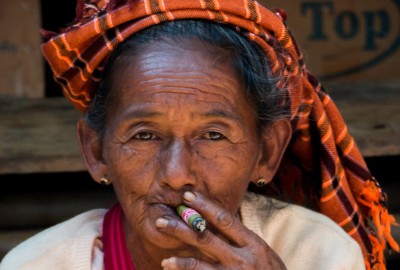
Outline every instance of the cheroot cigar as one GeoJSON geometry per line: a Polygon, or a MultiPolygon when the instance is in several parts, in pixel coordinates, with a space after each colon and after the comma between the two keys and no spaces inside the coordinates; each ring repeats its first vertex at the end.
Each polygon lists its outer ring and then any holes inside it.
{"type": "Polygon", "coordinates": [[[206,228],[206,222],[197,211],[184,205],[180,205],[176,207],[176,210],[181,218],[190,226],[196,231],[203,232],[206,228]]]}

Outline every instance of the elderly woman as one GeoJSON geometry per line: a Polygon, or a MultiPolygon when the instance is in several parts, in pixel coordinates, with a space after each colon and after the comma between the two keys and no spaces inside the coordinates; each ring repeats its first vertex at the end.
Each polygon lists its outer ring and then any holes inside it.
{"type": "Polygon", "coordinates": [[[46,32],[48,40],[43,46],[43,52],[66,96],[84,115],[77,126],[82,155],[93,179],[105,185],[112,183],[118,202],[112,208],[89,211],[46,230],[21,244],[9,253],[1,264],[0,269],[317,269],[385,269],[383,254],[387,241],[392,249],[399,249],[390,234],[390,226],[394,220],[385,207],[385,195],[370,173],[332,100],[303,64],[301,54],[284,23],[285,15],[282,11],[273,12],[254,1],[210,0],[181,0],[99,1],[78,1],[76,21],[59,34],[46,32]],[[192,227],[193,214],[203,222],[201,227],[192,227]],[[178,206],[188,207],[186,212],[177,211],[178,206]]]}

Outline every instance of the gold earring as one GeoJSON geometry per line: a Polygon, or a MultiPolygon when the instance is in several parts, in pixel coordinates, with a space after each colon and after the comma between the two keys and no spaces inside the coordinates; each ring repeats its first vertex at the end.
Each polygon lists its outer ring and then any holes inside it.
{"type": "Polygon", "coordinates": [[[107,185],[111,184],[111,181],[106,178],[107,177],[103,177],[99,180],[100,184],[105,185],[107,185]]]}
{"type": "Polygon", "coordinates": [[[259,187],[263,187],[267,184],[267,180],[262,177],[260,178],[256,181],[256,185],[259,187]]]}

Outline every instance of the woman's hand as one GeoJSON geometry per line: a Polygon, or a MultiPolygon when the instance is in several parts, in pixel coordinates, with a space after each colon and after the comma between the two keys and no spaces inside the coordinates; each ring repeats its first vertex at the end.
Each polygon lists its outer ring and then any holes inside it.
{"type": "Polygon", "coordinates": [[[206,261],[198,258],[190,257],[173,257],[163,260],[161,264],[164,270],[194,269],[200,269],[204,270],[213,269],[261,269],[266,270],[270,269],[279,270],[286,269],[285,265],[278,255],[257,235],[242,224],[240,220],[218,205],[212,202],[199,194],[194,194],[190,192],[184,193],[185,204],[190,207],[197,210],[202,209],[201,214],[210,226],[221,235],[219,237],[208,229],[203,232],[196,232],[188,226],[182,220],[174,219],[159,219],[156,224],[159,229],[166,233],[174,236],[184,242],[196,248],[211,259],[206,261]]]}

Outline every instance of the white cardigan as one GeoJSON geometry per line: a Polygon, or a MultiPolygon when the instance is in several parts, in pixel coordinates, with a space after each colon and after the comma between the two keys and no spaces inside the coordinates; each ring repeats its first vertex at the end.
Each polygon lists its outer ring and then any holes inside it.
{"type": "MultiPolygon", "coordinates": [[[[248,194],[241,206],[241,216],[244,224],[260,236],[277,252],[284,262],[288,270],[356,270],[365,269],[363,258],[359,245],[335,223],[325,216],[299,206],[274,201],[280,208],[272,210],[272,215],[266,214],[265,207],[267,201],[264,197],[253,194],[248,194]]],[[[79,270],[99,270],[104,269],[101,237],[103,220],[106,209],[97,209],[86,212],[45,230],[18,245],[7,254],[0,264],[0,270],[60,270],[64,269],[79,270]]]]}

